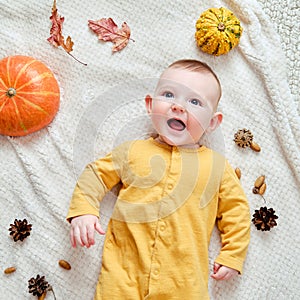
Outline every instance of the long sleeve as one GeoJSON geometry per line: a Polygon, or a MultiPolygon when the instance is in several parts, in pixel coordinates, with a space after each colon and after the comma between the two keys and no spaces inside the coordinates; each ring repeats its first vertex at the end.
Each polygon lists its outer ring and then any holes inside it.
{"type": "Polygon", "coordinates": [[[245,194],[235,173],[227,161],[219,193],[219,201],[217,217],[217,225],[220,231],[222,246],[220,253],[216,260],[217,263],[230,267],[237,270],[241,273],[246,255],[248,246],[250,239],[250,219],[249,206],[245,194]]]}
{"type": "Polygon", "coordinates": [[[120,178],[117,165],[113,160],[113,155],[111,153],[106,156],[86,166],[83,172],[79,178],[76,184],[70,204],[69,210],[67,216],[67,220],[69,220],[73,217],[85,214],[91,214],[99,216],[100,201],[102,200],[104,196],[107,192],[109,190],[120,181],[120,178]]]}

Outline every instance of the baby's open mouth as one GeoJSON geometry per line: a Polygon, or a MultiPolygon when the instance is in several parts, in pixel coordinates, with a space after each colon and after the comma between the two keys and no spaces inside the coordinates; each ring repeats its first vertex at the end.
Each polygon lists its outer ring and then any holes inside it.
{"type": "Polygon", "coordinates": [[[174,130],[181,131],[183,131],[186,127],[186,126],[183,121],[182,121],[178,119],[172,118],[167,121],[168,126],[174,130]]]}

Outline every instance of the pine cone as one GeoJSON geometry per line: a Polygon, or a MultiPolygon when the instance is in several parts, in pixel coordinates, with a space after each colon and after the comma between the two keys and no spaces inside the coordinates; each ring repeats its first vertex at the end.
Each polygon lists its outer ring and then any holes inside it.
{"type": "Polygon", "coordinates": [[[41,297],[44,293],[45,292],[52,288],[51,287],[47,281],[45,280],[45,276],[40,277],[39,273],[36,278],[32,278],[29,280],[28,281],[28,285],[29,293],[33,293],[34,297],[35,296],[41,297]]]}
{"type": "Polygon", "coordinates": [[[277,226],[277,224],[275,220],[279,218],[278,217],[273,209],[273,208],[262,207],[258,210],[255,210],[252,221],[255,226],[256,226],[257,230],[268,231],[270,231],[271,228],[275,226],[277,226]]]}
{"type": "Polygon", "coordinates": [[[23,221],[15,219],[14,222],[14,224],[10,224],[10,229],[9,227],[10,234],[13,238],[15,242],[19,240],[22,241],[28,236],[30,235],[32,224],[28,224],[27,220],[25,218],[23,221]]]}
{"type": "Polygon", "coordinates": [[[248,147],[250,146],[253,140],[253,136],[250,130],[248,130],[244,128],[244,129],[239,130],[235,133],[234,137],[234,141],[238,146],[243,148],[248,147]]]}

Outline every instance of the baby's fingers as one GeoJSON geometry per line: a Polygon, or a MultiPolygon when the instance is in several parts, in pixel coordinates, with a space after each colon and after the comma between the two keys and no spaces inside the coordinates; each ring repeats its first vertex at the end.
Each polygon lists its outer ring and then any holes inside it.
{"type": "Polygon", "coordinates": [[[215,262],[214,264],[213,271],[214,273],[218,273],[217,272],[221,266],[221,265],[215,262]]]}
{"type": "Polygon", "coordinates": [[[80,229],[80,238],[82,243],[81,246],[86,246],[88,249],[90,246],[90,244],[88,234],[88,228],[84,226],[80,229]]]}
{"type": "Polygon", "coordinates": [[[71,227],[70,234],[70,239],[72,247],[76,248],[76,242],[73,229],[71,227]]]}
{"type": "Polygon", "coordinates": [[[225,269],[221,267],[215,272],[215,273],[211,275],[212,278],[216,280],[222,280],[226,278],[224,277],[228,274],[227,273],[226,269],[225,269]]]}
{"type": "Polygon", "coordinates": [[[90,247],[90,246],[95,244],[94,238],[94,234],[95,230],[93,223],[92,225],[88,225],[87,228],[87,242],[86,246],[89,247],[90,247]]]}
{"type": "Polygon", "coordinates": [[[210,276],[216,280],[227,280],[234,276],[238,274],[238,271],[234,269],[224,266],[220,266],[215,273],[210,276]]]}
{"type": "Polygon", "coordinates": [[[98,221],[98,217],[93,215],[83,215],[72,219],[71,224],[71,243],[73,247],[76,247],[76,245],[86,246],[88,249],[91,245],[95,245],[94,236],[95,230],[101,234],[105,234],[105,233],[102,229],[98,221]]]}
{"type": "Polygon", "coordinates": [[[102,228],[99,222],[96,222],[95,227],[96,230],[99,234],[104,235],[105,233],[105,232],[102,228]]]}
{"type": "Polygon", "coordinates": [[[96,222],[96,223],[87,227],[87,236],[89,245],[85,245],[88,247],[95,244],[94,236],[95,230],[99,233],[99,234],[104,235],[105,233],[100,224],[98,223],[100,222],[96,222]]]}
{"type": "Polygon", "coordinates": [[[82,246],[83,246],[83,242],[82,242],[80,234],[80,230],[79,227],[75,226],[77,227],[72,227],[71,230],[71,243],[73,247],[76,247],[77,245],[78,244],[82,246]]]}

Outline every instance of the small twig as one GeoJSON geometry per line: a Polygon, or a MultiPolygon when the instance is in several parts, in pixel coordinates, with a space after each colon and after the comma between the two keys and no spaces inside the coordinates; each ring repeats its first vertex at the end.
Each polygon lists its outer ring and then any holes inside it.
{"type": "Polygon", "coordinates": [[[57,300],[53,289],[51,285],[50,285],[48,289],[47,290],[47,291],[51,291],[53,294],[54,299],[57,300]]]}
{"type": "Polygon", "coordinates": [[[78,62],[86,66],[87,66],[87,64],[82,62],[79,60],[73,55],[69,52],[66,53],[68,54],[74,59],[78,62]]]}
{"type": "Polygon", "coordinates": [[[51,287],[51,290],[53,294],[55,300],[57,300],[53,289],[51,287]]]}

